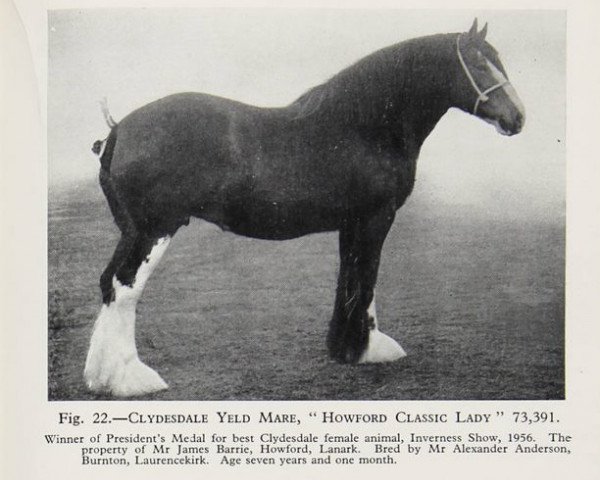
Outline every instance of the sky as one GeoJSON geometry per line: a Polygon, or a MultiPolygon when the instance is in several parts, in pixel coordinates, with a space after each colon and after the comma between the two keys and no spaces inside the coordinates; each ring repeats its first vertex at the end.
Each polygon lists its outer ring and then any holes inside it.
{"type": "Polygon", "coordinates": [[[112,116],[118,120],[140,106],[171,93],[186,91],[206,92],[261,106],[281,106],[289,103],[311,87],[322,82],[360,58],[384,46],[417,36],[468,30],[474,17],[489,23],[488,40],[498,51],[510,78],[526,108],[527,120],[523,133],[512,137],[500,136],[491,125],[456,109],[448,112],[425,143],[420,155],[414,196],[460,205],[510,206],[518,211],[542,217],[564,215],[565,191],[565,13],[560,11],[497,11],[391,10],[169,9],[111,9],[55,10],[49,12],[48,107],[49,187],[93,180],[97,176],[98,160],[90,151],[92,143],[109,133],[97,102],[106,96],[112,116]]]}

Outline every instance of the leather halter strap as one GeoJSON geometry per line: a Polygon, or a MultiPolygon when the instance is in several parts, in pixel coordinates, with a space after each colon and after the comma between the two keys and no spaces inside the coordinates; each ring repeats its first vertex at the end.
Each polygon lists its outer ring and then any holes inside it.
{"type": "Polygon", "coordinates": [[[473,115],[476,115],[479,104],[485,102],[489,100],[488,94],[500,88],[509,83],[510,82],[506,79],[482,91],[477,84],[468,67],[464,59],[460,50],[460,42],[461,34],[458,34],[456,42],[456,49],[458,58],[461,65],[466,75],[478,96],[473,109],[473,115]]]}

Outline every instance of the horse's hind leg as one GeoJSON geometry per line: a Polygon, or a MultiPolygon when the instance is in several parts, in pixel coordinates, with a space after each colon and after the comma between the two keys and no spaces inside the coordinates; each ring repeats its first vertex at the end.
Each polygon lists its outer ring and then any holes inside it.
{"type": "Polygon", "coordinates": [[[101,283],[104,303],[95,324],[87,357],[84,375],[88,388],[97,392],[107,392],[119,396],[142,395],[167,388],[166,384],[156,372],[142,362],[138,356],[135,341],[135,322],[136,306],[147,280],[163,255],[170,241],[169,235],[161,238],[148,236],[134,229],[128,229],[123,232],[123,236],[110,263],[101,278],[101,283]]]}

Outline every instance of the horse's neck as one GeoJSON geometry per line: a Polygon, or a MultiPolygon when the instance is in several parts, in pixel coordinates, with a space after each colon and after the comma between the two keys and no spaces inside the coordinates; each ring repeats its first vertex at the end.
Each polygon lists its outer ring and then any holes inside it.
{"type": "Polygon", "coordinates": [[[425,105],[421,106],[410,105],[398,118],[397,123],[392,128],[401,133],[405,139],[409,138],[414,145],[420,147],[435,127],[444,114],[447,112],[448,108],[435,106],[429,110],[425,105]]]}
{"type": "Polygon", "coordinates": [[[414,41],[407,45],[406,52],[397,68],[400,73],[398,80],[398,107],[393,116],[398,123],[391,128],[401,128],[403,135],[413,135],[412,140],[420,146],[432,131],[442,117],[452,105],[451,97],[452,71],[452,56],[453,51],[449,48],[448,35],[440,35],[419,40],[414,41]]]}
{"type": "Polygon", "coordinates": [[[448,58],[453,52],[448,48],[446,36],[437,36],[417,40],[379,51],[338,74],[329,83],[316,88],[306,96],[308,101],[299,98],[295,108],[314,110],[313,119],[320,117],[323,123],[334,121],[381,133],[381,137],[400,146],[407,142],[419,148],[451,105],[449,87],[451,83],[448,58]]]}
{"type": "Polygon", "coordinates": [[[441,101],[439,91],[428,92],[406,91],[407,95],[397,101],[397,106],[387,111],[383,123],[380,117],[374,117],[371,123],[366,123],[360,127],[380,134],[373,136],[381,147],[389,147],[394,150],[400,150],[409,157],[416,156],[424,142],[450,107],[449,102],[441,101]]]}

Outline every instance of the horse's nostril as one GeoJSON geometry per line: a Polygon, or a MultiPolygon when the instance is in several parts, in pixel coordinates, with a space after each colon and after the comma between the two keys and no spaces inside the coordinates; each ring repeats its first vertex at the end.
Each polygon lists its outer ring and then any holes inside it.
{"type": "Polygon", "coordinates": [[[519,112],[517,115],[515,123],[517,133],[518,132],[520,132],[524,125],[524,123],[525,119],[523,114],[519,112]]]}

